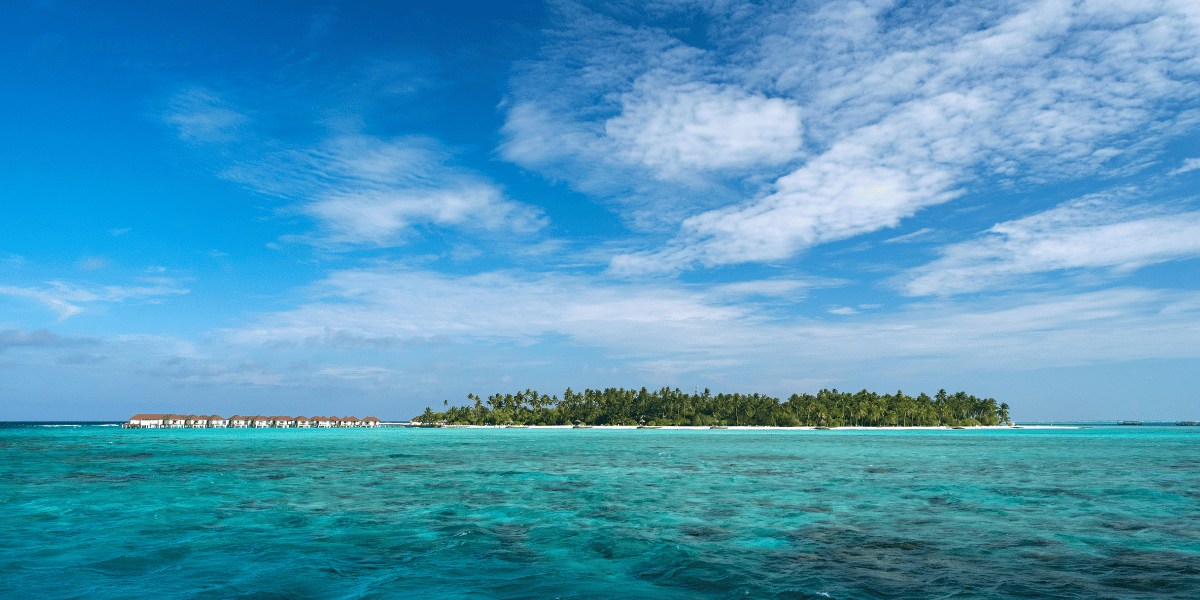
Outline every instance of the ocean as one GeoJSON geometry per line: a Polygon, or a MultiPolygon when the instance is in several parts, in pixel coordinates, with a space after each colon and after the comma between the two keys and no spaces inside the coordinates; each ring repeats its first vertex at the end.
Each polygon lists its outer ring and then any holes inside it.
{"type": "Polygon", "coordinates": [[[845,431],[405,429],[351,430],[124,430],[113,426],[51,427],[0,427],[0,598],[286,599],[482,598],[1188,598],[1200,598],[1200,427],[1103,427],[1057,430],[845,431]]]}

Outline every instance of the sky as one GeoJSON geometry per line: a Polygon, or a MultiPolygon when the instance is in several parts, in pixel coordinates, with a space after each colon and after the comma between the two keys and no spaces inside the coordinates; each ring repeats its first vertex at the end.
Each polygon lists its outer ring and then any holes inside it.
{"type": "Polygon", "coordinates": [[[827,388],[932,394],[943,388],[1009,403],[1015,420],[1200,419],[1200,6],[1195,0],[684,2],[284,2],[19,0],[0,7],[0,123],[0,420],[125,419],[136,412],[354,415],[406,420],[430,406],[467,403],[466,394],[641,386],[789,395],[827,388]]]}

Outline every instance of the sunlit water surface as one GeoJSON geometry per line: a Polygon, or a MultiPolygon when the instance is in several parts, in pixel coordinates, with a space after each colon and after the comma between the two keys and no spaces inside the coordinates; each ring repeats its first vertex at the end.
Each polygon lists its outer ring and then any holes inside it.
{"type": "Polygon", "coordinates": [[[112,427],[27,427],[0,429],[0,597],[11,598],[990,598],[1200,598],[1200,427],[1138,427],[1055,430],[900,432],[786,431],[412,430],[123,430],[112,427]]]}

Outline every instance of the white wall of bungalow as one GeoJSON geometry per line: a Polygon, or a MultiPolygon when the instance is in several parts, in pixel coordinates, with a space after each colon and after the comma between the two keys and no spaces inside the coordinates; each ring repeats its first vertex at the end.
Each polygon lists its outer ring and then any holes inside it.
{"type": "Polygon", "coordinates": [[[272,417],[258,416],[251,417],[235,415],[227,419],[216,415],[207,415],[137,414],[130,418],[125,426],[131,428],[264,428],[268,427],[323,428],[366,427],[380,427],[380,420],[374,417],[356,418],[352,416],[342,418],[316,416],[309,418],[300,416],[296,417],[276,416],[272,417]]]}
{"type": "Polygon", "coordinates": [[[163,427],[164,419],[170,415],[162,414],[137,414],[130,418],[127,426],[141,428],[158,428],[163,427]]]}

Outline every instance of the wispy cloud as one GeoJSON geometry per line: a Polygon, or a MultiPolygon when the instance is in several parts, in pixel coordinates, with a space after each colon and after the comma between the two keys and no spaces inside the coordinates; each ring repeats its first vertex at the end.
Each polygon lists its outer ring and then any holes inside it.
{"type": "Polygon", "coordinates": [[[121,286],[92,286],[73,284],[60,281],[47,282],[48,287],[38,288],[26,288],[11,286],[0,286],[0,294],[28,297],[38,301],[57,312],[61,321],[85,311],[84,304],[106,302],[122,302],[132,299],[146,299],[158,296],[190,293],[189,289],[180,286],[176,279],[161,278],[143,278],[142,282],[147,285],[121,286]]]}
{"type": "Polygon", "coordinates": [[[42,303],[58,314],[60,322],[85,310],[81,307],[70,303],[62,298],[62,295],[51,291],[10,286],[0,286],[0,294],[27,297],[42,303]]]}
{"type": "Polygon", "coordinates": [[[1169,175],[1173,176],[1195,170],[1200,169],[1200,158],[1189,158],[1184,160],[1180,167],[1170,172],[1169,175]]]}
{"type": "MultiPolygon", "coordinates": [[[[1131,288],[1082,293],[1008,295],[988,302],[965,303],[947,299],[911,304],[891,313],[861,314],[854,308],[816,309],[781,315],[773,305],[734,302],[724,289],[709,293],[675,281],[614,285],[609,280],[557,274],[503,273],[459,276],[383,267],[335,272],[311,291],[311,300],[294,310],[265,314],[253,327],[217,332],[230,347],[258,348],[275,341],[292,340],[293,353],[304,350],[306,339],[326,340],[336,331],[361,342],[344,348],[402,352],[402,346],[392,344],[366,345],[367,341],[443,335],[464,361],[488,348],[503,347],[507,356],[542,356],[552,338],[573,346],[599,348],[625,369],[653,371],[668,363],[674,372],[709,373],[716,365],[739,381],[771,381],[792,376],[797,366],[840,372],[883,359],[917,368],[933,360],[941,368],[1037,367],[1145,357],[1194,356],[1200,334],[1191,324],[1200,314],[1200,297],[1195,293],[1131,288]]],[[[390,359],[380,359],[367,365],[387,368],[390,359]]]]}
{"type": "Polygon", "coordinates": [[[500,186],[476,172],[455,165],[452,151],[432,138],[413,136],[385,139],[359,134],[338,134],[313,147],[288,150],[272,154],[268,160],[240,163],[223,170],[223,177],[251,185],[262,192],[300,201],[286,211],[311,216],[319,227],[315,232],[284,237],[289,241],[307,243],[329,248],[382,247],[403,245],[423,226],[458,228],[476,232],[534,232],[549,223],[539,208],[509,199],[500,186]]]}
{"type": "Polygon", "coordinates": [[[667,74],[653,71],[639,78],[632,90],[621,97],[621,113],[605,121],[605,134],[626,162],[647,166],[659,178],[673,179],[701,170],[716,170],[781,164],[797,158],[801,151],[802,135],[800,108],[789,101],[751,94],[735,86],[720,86],[693,81],[674,85],[667,74]]]}
{"type": "Polygon", "coordinates": [[[884,243],[907,243],[912,241],[917,238],[933,233],[935,230],[931,228],[922,228],[922,229],[906,234],[884,240],[884,243]]]}
{"type": "Polygon", "coordinates": [[[1200,99],[1200,65],[1194,52],[1200,26],[1187,3],[1075,5],[1049,0],[988,6],[958,5],[905,22],[887,6],[835,1],[815,7],[740,4],[710,8],[707,49],[684,45],[668,31],[622,23],[623,15],[606,16],[572,5],[562,6],[564,27],[552,34],[538,59],[525,63],[514,78],[501,156],[598,196],[617,199],[616,208],[634,224],[648,229],[676,223],[679,233],[665,245],[618,256],[610,263],[613,274],[632,275],[786,259],[811,246],[896,226],[920,210],[961,197],[973,181],[1025,184],[1134,172],[1151,163],[1165,140],[1198,117],[1176,107],[1200,99]],[[773,119],[781,126],[768,134],[757,125],[773,119]],[[690,185],[667,187],[655,182],[663,177],[690,185]]]}
{"type": "Polygon", "coordinates": [[[973,240],[949,245],[940,249],[941,257],[926,265],[912,269],[894,280],[906,294],[914,296],[956,294],[1027,283],[1030,275],[1074,269],[1108,268],[1122,273],[1162,262],[1200,257],[1200,212],[1160,205],[1123,203],[1109,196],[1092,196],[1069,202],[1047,211],[995,225],[973,240]]]}
{"type": "Polygon", "coordinates": [[[164,121],[178,129],[180,139],[187,141],[211,142],[227,142],[235,139],[240,128],[248,122],[248,118],[212,90],[198,86],[191,86],[177,93],[170,100],[168,109],[163,117],[164,121]]]}

